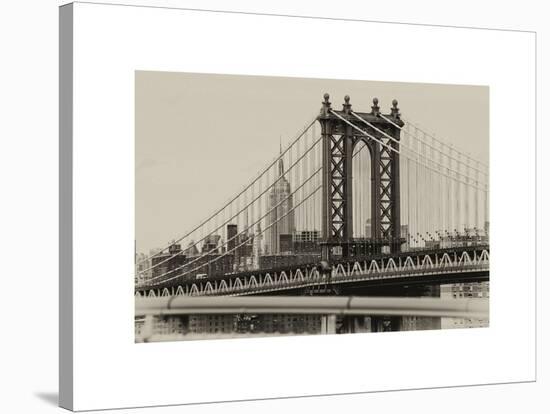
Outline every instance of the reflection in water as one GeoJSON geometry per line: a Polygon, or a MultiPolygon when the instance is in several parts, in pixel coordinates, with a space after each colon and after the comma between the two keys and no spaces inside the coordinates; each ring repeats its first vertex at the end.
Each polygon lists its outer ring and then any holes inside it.
{"type": "MultiPolygon", "coordinates": [[[[441,285],[441,298],[449,299],[474,298],[489,298],[489,282],[481,282],[477,283],[466,283],[447,285],[441,285]]],[[[489,327],[489,318],[478,319],[460,318],[441,318],[441,329],[465,328],[489,327]]]]}
{"type": "MultiPolygon", "coordinates": [[[[489,319],[479,319],[408,316],[374,316],[352,315],[280,314],[203,314],[135,317],[135,330],[136,342],[239,338],[277,336],[358,333],[396,331],[411,331],[458,328],[489,327],[489,319]]],[[[444,299],[489,298],[489,282],[474,283],[445,285],[438,287],[431,287],[407,290],[405,296],[440,297],[444,299]]]]}

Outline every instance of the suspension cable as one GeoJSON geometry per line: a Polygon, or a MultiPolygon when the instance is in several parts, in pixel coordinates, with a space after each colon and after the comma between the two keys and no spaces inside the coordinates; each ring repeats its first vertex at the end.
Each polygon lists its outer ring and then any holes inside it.
{"type": "MultiPolygon", "coordinates": [[[[239,233],[231,238],[226,240],[221,246],[217,246],[205,253],[201,251],[201,255],[197,257],[191,261],[173,269],[167,272],[149,279],[151,281],[158,279],[184,267],[192,264],[196,262],[205,256],[215,252],[217,250],[226,246],[230,242],[239,237],[239,233]]],[[[274,206],[255,222],[242,231],[244,232],[247,231],[259,222],[282,204],[291,197],[299,190],[320,171],[323,167],[319,167],[312,175],[297,188],[286,197],[278,202],[278,204],[274,206]]]]}
{"type": "Polygon", "coordinates": [[[317,114],[307,126],[287,147],[284,151],[267,166],[264,170],[257,174],[256,178],[242,189],[237,195],[233,197],[222,207],[217,210],[201,222],[201,223],[191,230],[187,232],[183,236],[172,242],[154,254],[143,259],[136,263],[136,266],[155,257],[160,255],[172,245],[179,242],[187,237],[200,228],[214,217],[224,210],[227,206],[238,198],[254,184],[274,165],[287,153],[290,149],[311,127],[317,121],[317,114]]]}
{"type": "MultiPolygon", "coordinates": [[[[197,241],[192,246],[188,246],[186,250],[190,248],[198,245],[209,237],[213,233],[219,230],[224,228],[225,225],[231,222],[234,218],[238,216],[253,203],[259,199],[280,181],[284,176],[280,176],[270,185],[269,185],[249,203],[241,209],[237,208],[237,211],[234,215],[230,206],[229,218],[226,220],[219,226],[211,232],[208,233],[197,241]]],[[[173,258],[178,256],[184,253],[183,249],[166,258],[162,261],[150,266],[149,268],[139,271],[139,274],[142,274],[159,266],[165,263],[173,258]]],[[[290,166],[287,170],[287,172],[291,171],[313,148],[321,141],[322,137],[320,137],[311,145],[309,149],[290,166]]]]}
{"type": "MultiPolygon", "coordinates": [[[[343,121],[347,124],[351,126],[355,129],[360,132],[365,136],[375,141],[394,152],[400,155],[400,151],[386,144],[380,140],[369,134],[336,113],[330,109],[330,112],[343,121]]],[[[402,148],[424,158],[428,158],[418,152],[410,148],[403,144],[402,148]]],[[[457,173],[454,169],[450,169],[448,166],[440,165],[434,162],[438,166],[454,172],[456,175],[457,173]]],[[[414,161],[418,163],[439,173],[445,174],[425,165],[416,160],[414,161]]],[[[460,182],[464,182],[454,177],[449,177],[452,179],[460,182]]],[[[396,139],[388,135],[391,139],[399,143],[396,139]]],[[[465,183],[467,185],[474,186],[473,184],[469,184],[465,183]]]]}
{"type": "MultiPolygon", "coordinates": [[[[394,142],[404,147],[408,147],[409,150],[416,152],[415,150],[404,143],[396,139],[382,130],[376,127],[376,126],[362,118],[357,115],[352,110],[351,112],[352,115],[367,125],[385,136],[394,142]]],[[[426,146],[433,148],[430,144],[423,140],[419,138],[416,135],[413,137],[426,146]]],[[[398,125],[394,123],[390,120],[382,115],[381,116],[386,120],[402,130],[398,125]]],[[[457,175],[461,175],[467,178],[469,177],[467,175],[463,174],[459,171],[454,171],[457,175]]],[[[437,165],[438,163],[434,161],[434,157],[430,160],[437,165]]],[[[412,133],[407,132],[411,137],[412,133]]],[[[422,157],[428,159],[428,158],[422,155],[422,157]]],[[[426,148],[424,148],[424,151],[427,152],[426,148]]]]}
{"type": "MultiPolygon", "coordinates": [[[[422,132],[427,136],[428,136],[437,142],[450,149],[453,149],[452,145],[449,144],[442,140],[437,139],[434,135],[429,133],[425,131],[416,124],[408,120],[404,117],[401,119],[405,119],[407,123],[409,123],[415,127],[415,129],[416,129],[422,132]]],[[[489,167],[488,165],[472,157],[466,155],[466,159],[467,158],[478,163],[488,169],[489,167]]],[[[381,117],[384,118],[390,122],[384,115],[380,114],[381,117]]],[[[483,170],[479,169],[478,171],[482,173],[486,173],[483,170]]],[[[487,174],[485,175],[488,175],[488,171],[487,174]]]]}
{"type": "MultiPolygon", "coordinates": [[[[211,260],[183,273],[173,276],[167,279],[161,281],[161,283],[165,283],[181,277],[185,277],[187,275],[218,261],[224,257],[238,249],[248,242],[250,238],[246,240],[232,249],[227,251],[211,260]]],[[[320,185],[310,194],[303,200],[298,204],[276,220],[264,229],[262,231],[260,234],[262,234],[268,229],[283,219],[297,208],[304,203],[318,191],[322,186],[320,185]]],[[[169,273],[165,273],[163,276],[169,273]]]]}
{"type": "MultiPolygon", "coordinates": [[[[249,237],[245,241],[212,260],[206,263],[201,264],[193,269],[161,281],[163,283],[167,282],[186,275],[217,261],[231,253],[245,244],[251,239],[249,237]]],[[[312,175],[290,194],[286,198],[282,200],[268,212],[258,219],[255,223],[251,224],[248,228],[242,231],[247,231],[263,219],[272,211],[277,208],[285,201],[297,192],[314,177],[316,177],[323,167],[319,167],[312,175]]],[[[228,240],[221,246],[216,247],[207,253],[200,256],[191,261],[171,270],[146,281],[147,285],[151,282],[167,275],[175,271],[192,264],[218,249],[223,247],[238,236],[234,236],[232,239],[228,240]]],[[[284,218],[289,214],[294,211],[316,193],[322,187],[322,183],[321,183],[302,201],[291,209],[285,214],[263,229],[259,234],[260,235],[284,218]]],[[[365,146],[352,157],[354,157],[360,153],[365,146]]],[[[143,283],[140,287],[145,286],[143,283]]]]}

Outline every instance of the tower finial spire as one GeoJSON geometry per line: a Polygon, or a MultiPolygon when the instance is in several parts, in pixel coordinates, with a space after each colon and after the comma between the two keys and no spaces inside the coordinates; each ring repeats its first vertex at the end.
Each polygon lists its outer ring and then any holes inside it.
{"type": "Polygon", "coordinates": [[[280,155],[282,155],[282,141],[281,134],[279,138],[280,138],[280,155]]]}

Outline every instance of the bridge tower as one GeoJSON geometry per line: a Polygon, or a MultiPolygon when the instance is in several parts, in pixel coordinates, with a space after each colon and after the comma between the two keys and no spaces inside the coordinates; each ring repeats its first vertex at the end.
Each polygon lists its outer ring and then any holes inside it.
{"type": "MultiPolygon", "coordinates": [[[[377,98],[373,98],[373,104],[370,112],[353,112],[350,97],[346,95],[342,110],[332,110],[329,94],[325,93],[318,119],[321,126],[322,140],[322,171],[323,175],[322,216],[322,260],[329,262],[336,256],[349,257],[355,255],[359,243],[366,243],[353,238],[352,160],[354,147],[363,140],[369,149],[371,164],[371,215],[372,231],[371,238],[366,242],[371,253],[380,253],[385,245],[392,252],[400,251],[403,240],[400,233],[400,203],[399,152],[400,129],[380,116],[380,109],[377,98]],[[381,131],[395,139],[387,138],[381,131]]],[[[401,127],[405,124],[400,118],[397,100],[393,100],[390,114],[383,115],[401,127]]]]}

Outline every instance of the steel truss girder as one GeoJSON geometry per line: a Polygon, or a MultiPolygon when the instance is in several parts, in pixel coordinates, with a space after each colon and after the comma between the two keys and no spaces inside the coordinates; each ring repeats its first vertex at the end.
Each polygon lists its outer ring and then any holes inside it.
{"type": "Polygon", "coordinates": [[[347,200],[346,201],[347,184],[346,169],[348,162],[348,155],[345,148],[345,135],[336,136],[332,134],[328,136],[329,140],[330,168],[328,174],[328,181],[330,197],[328,209],[331,223],[330,230],[329,239],[334,240],[345,240],[348,234],[348,219],[346,214],[347,200]]]}
{"type": "MultiPolygon", "coordinates": [[[[394,204],[393,195],[393,183],[395,178],[392,171],[393,159],[393,151],[383,145],[380,150],[381,155],[379,158],[380,186],[378,190],[380,195],[380,203],[379,207],[381,228],[380,229],[382,239],[391,240],[394,234],[393,217],[393,208],[394,204]]],[[[389,139],[382,137],[380,140],[385,144],[390,146],[394,143],[389,139]]]]}

